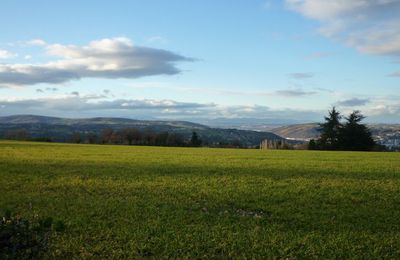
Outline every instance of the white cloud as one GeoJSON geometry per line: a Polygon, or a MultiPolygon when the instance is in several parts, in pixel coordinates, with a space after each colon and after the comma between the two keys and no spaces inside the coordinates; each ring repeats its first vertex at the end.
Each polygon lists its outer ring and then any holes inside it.
{"type": "Polygon", "coordinates": [[[0,84],[5,85],[32,85],[42,83],[49,83],[53,84],[62,83],[83,78],[135,78],[154,75],[170,75],[180,73],[180,71],[174,64],[183,61],[192,61],[194,60],[172,52],[164,50],[139,46],[135,46],[129,38],[113,38],[94,41],[85,46],[53,44],[47,44],[46,47],[47,54],[58,59],[47,63],[37,64],[0,64],[0,84]]]}
{"type": "Polygon", "coordinates": [[[35,39],[28,41],[27,44],[37,46],[46,46],[47,44],[47,42],[41,39],[35,39]]]}
{"type": "Polygon", "coordinates": [[[399,123],[400,113],[400,103],[385,104],[381,103],[375,105],[367,110],[366,112],[370,117],[375,119],[375,121],[381,120],[382,121],[393,122],[391,123],[395,122],[399,123]]]}
{"type": "Polygon", "coordinates": [[[354,11],[366,9],[372,4],[380,2],[391,2],[389,1],[383,1],[353,0],[332,0],[328,1],[324,0],[286,0],[289,7],[295,10],[300,12],[306,16],[320,20],[331,20],[344,15],[352,14],[354,11]]]}
{"type": "Polygon", "coordinates": [[[288,8],[300,13],[306,17],[320,21],[322,25],[319,31],[324,35],[331,38],[337,39],[357,49],[363,53],[382,55],[400,56],[400,0],[301,0],[285,0],[288,8]]]}
{"type": "Polygon", "coordinates": [[[7,59],[12,58],[16,56],[17,55],[6,50],[1,50],[0,48],[0,59],[7,59]]]}

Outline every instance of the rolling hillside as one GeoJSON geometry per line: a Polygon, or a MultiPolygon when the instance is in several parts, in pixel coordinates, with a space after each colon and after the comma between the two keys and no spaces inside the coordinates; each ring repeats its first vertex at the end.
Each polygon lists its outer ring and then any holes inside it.
{"type": "Polygon", "coordinates": [[[311,123],[307,124],[300,124],[285,126],[273,129],[270,131],[285,138],[288,138],[301,140],[305,139],[318,138],[319,134],[318,130],[318,124],[316,123],[311,123]]]}
{"type": "Polygon", "coordinates": [[[193,131],[197,132],[203,141],[210,143],[239,142],[247,146],[254,146],[259,144],[263,139],[283,139],[279,136],[269,132],[261,132],[246,130],[228,129],[212,128],[204,125],[183,121],[165,121],[137,120],[121,118],[97,118],[75,119],[50,117],[31,115],[18,115],[14,116],[0,117],[0,136],[10,131],[20,129],[26,129],[34,138],[50,138],[55,141],[68,141],[74,132],[85,133],[93,132],[99,134],[104,128],[111,128],[115,130],[119,130],[125,128],[136,128],[145,131],[150,131],[156,133],[166,132],[179,134],[186,138],[190,138],[193,131]]]}

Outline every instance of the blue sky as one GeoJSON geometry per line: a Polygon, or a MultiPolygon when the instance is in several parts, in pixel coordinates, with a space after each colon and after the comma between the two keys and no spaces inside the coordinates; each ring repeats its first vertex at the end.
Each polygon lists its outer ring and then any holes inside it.
{"type": "Polygon", "coordinates": [[[181,119],[200,122],[210,119],[223,118],[235,119],[250,118],[270,122],[276,119],[292,122],[319,121],[331,106],[336,106],[345,113],[358,109],[368,116],[369,122],[383,122],[400,123],[400,17],[400,1],[394,0],[297,0],[267,1],[263,0],[213,1],[31,1],[5,0],[0,3],[0,23],[3,24],[0,36],[0,115],[31,114],[72,117],[103,116],[120,116],[134,118],[181,119]]]}

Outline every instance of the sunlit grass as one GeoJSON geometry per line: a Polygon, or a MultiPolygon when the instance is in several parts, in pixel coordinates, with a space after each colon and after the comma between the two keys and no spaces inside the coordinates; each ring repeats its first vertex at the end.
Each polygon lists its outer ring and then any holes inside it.
{"type": "Polygon", "coordinates": [[[104,258],[173,257],[258,257],[273,256],[277,257],[400,258],[400,153],[367,153],[300,151],[272,151],[198,148],[172,148],[30,143],[1,141],[0,146],[0,207],[25,215],[33,213],[63,221],[66,225],[65,231],[53,239],[49,253],[52,257],[100,257],[104,258]]]}

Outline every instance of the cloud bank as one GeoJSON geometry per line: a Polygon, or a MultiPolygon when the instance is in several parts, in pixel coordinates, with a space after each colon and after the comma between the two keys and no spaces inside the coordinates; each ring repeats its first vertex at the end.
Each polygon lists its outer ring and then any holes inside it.
{"type": "Polygon", "coordinates": [[[45,63],[33,64],[0,64],[0,85],[15,85],[19,86],[43,83],[57,84],[79,79],[84,78],[136,78],[155,75],[170,75],[177,74],[181,72],[176,66],[177,62],[192,61],[194,60],[166,50],[145,47],[141,46],[135,46],[129,38],[112,38],[93,41],[84,46],[53,44],[48,44],[41,40],[34,40],[28,43],[30,44],[44,47],[48,55],[56,60],[45,63]]]}
{"type": "MultiPolygon", "coordinates": [[[[210,103],[182,102],[173,100],[139,99],[120,98],[110,99],[111,94],[108,90],[104,90],[99,94],[83,95],[76,91],[72,91],[71,93],[54,97],[33,98],[21,99],[0,99],[0,116],[20,114],[34,114],[52,116],[69,117],[73,118],[77,117],[91,117],[102,116],[121,117],[143,119],[164,119],[185,120],[195,122],[206,122],[210,120],[223,118],[226,119],[239,120],[245,118],[251,119],[259,123],[261,119],[270,122],[304,123],[311,122],[320,122],[327,111],[300,109],[273,109],[267,106],[259,105],[235,105],[227,106],[210,103]]],[[[362,106],[371,103],[370,106],[363,108],[362,112],[366,115],[369,122],[392,122],[400,123],[400,103],[396,100],[379,100],[375,102],[368,99],[360,99],[354,98],[339,102],[346,112],[350,112],[354,106],[362,106]]]]}
{"type": "Polygon", "coordinates": [[[179,102],[171,100],[161,100],[145,99],[141,100],[131,99],[115,99],[113,100],[107,99],[109,92],[103,90],[104,94],[94,95],[86,95],[82,96],[78,91],[72,91],[70,94],[56,97],[51,97],[24,99],[8,99],[0,100],[0,112],[8,114],[17,113],[27,113],[23,111],[45,112],[47,111],[54,114],[58,112],[62,113],[66,112],[83,113],[90,111],[102,113],[104,111],[127,111],[125,112],[152,110],[156,111],[160,114],[168,113],[172,111],[179,111],[179,113],[184,113],[191,110],[196,109],[211,108],[216,106],[212,104],[204,104],[185,102],[179,102]]]}
{"type": "Polygon", "coordinates": [[[266,106],[254,105],[247,105],[225,106],[209,103],[182,102],[171,100],[139,99],[108,99],[108,93],[105,92],[98,95],[82,95],[75,91],[67,95],[55,97],[50,97],[26,99],[0,99],[0,115],[27,114],[35,114],[68,117],[78,117],[107,116],[152,119],[178,119],[198,122],[205,119],[226,118],[249,118],[290,120],[295,119],[307,121],[321,117],[321,115],[313,111],[303,111],[287,109],[276,110],[266,106]]]}

